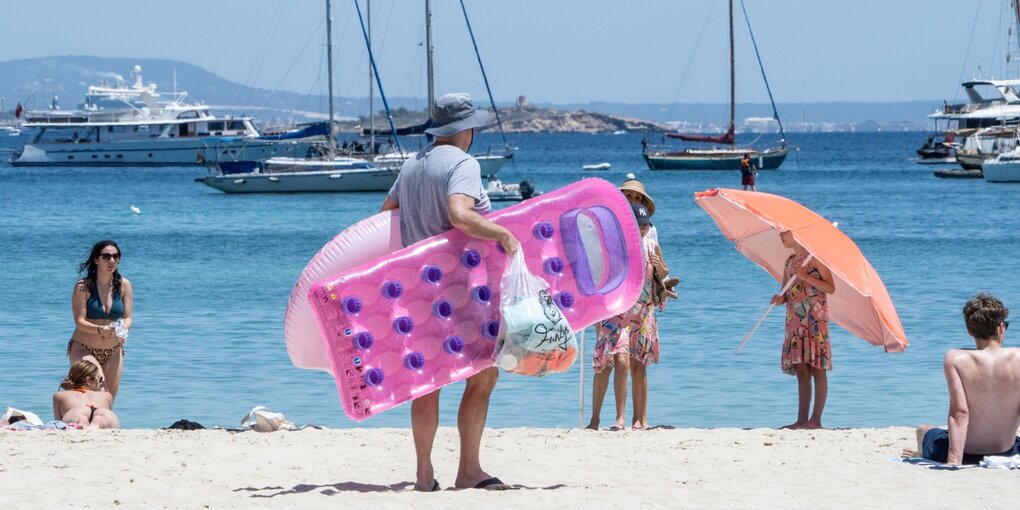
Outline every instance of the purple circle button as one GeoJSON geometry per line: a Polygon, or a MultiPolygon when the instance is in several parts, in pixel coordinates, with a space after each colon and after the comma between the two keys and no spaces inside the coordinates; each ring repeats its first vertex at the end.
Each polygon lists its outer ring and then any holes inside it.
{"type": "Polygon", "coordinates": [[[429,265],[422,268],[421,275],[422,280],[427,283],[433,284],[437,284],[441,281],[442,277],[442,270],[439,266],[433,265],[429,265]]]}
{"type": "Polygon", "coordinates": [[[447,319],[451,317],[453,313],[454,309],[453,304],[445,300],[441,300],[436,302],[433,306],[433,315],[438,318],[443,319],[447,319]]]}
{"type": "Polygon", "coordinates": [[[471,268],[478,266],[481,262],[481,255],[475,250],[468,250],[463,252],[460,258],[461,263],[466,267],[471,268]]]}
{"type": "Polygon", "coordinates": [[[413,352],[406,355],[404,359],[404,365],[406,369],[413,370],[420,370],[424,365],[426,361],[425,356],[420,352],[413,352]]]}
{"type": "Polygon", "coordinates": [[[459,354],[463,349],[465,344],[463,339],[459,336],[451,336],[444,340],[443,346],[445,351],[450,354],[459,354]]]}
{"type": "Polygon", "coordinates": [[[492,292],[490,288],[486,285],[480,285],[472,289],[472,296],[475,301],[482,304],[487,304],[491,300],[492,296],[492,292]]]}
{"type": "Polygon", "coordinates": [[[496,320],[492,320],[487,322],[483,325],[483,335],[489,338],[494,339],[498,336],[500,323],[496,320]]]}
{"type": "Polygon", "coordinates": [[[355,348],[361,350],[365,350],[370,349],[374,342],[373,336],[368,332],[361,332],[356,335],[353,339],[353,343],[355,348]]]}
{"type": "Polygon", "coordinates": [[[395,331],[399,334],[405,335],[409,335],[413,329],[414,325],[410,317],[403,316],[398,318],[393,321],[393,327],[395,331]]]}
{"type": "Polygon", "coordinates": [[[384,282],[382,289],[382,293],[384,297],[391,299],[396,299],[402,295],[403,289],[401,282],[394,280],[384,282]]]}
{"type": "Polygon", "coordinates": [[[545,260],[543,264],[543,268],[546,273],[550,275],[558,275],[562,273],[565,267],[565,265],[562,259],[558,257],[552,257],[545,260]]]}
{"type": "Polygon", "coordinates": [[[362,302],[358,297],[353,296],[347,297],[342,300],[342,309],[345,313],[353,315],[359,313],[362,307],[362,302]]]}
{"type": "Polygon", "coordinates": [[[543,221],[543,222],[536,223],[533,227],[532,232],[534,236],[539,239],[547,240],[552,238],[555,231],[554,227],[551,223],[543,221]]]}
{"type": "Polygon", "coordinates": [[[369,386],[377,386],[381,385],[384,379],[384,374],[382,370],[378,368],[373,368],[367,371],[366,371],[363,377],[365,384],[369,386]]]}

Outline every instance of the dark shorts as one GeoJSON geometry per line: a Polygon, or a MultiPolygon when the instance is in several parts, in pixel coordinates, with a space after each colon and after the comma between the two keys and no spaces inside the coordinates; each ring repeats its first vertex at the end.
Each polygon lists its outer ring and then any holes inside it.
{"type": "Polygon", "coordinates": [[[751,185],[751,186],[755,185],[755,179],[754,174],[748,173],[750,174],[742,174],[742,185],[751,185]]]}
{"type": "MultiPolygon", "coordinates": [[[[949,439],[949,435],[947,429],[933,428],[926,432],[923,438],[921,455],[923,458],[942,463],[946,462],[948,457],[949,439]]],[[[1020,436],[1018,436],[1010,449],[1002,453],[990,454],[976,454],[964,453],[962,463],[965,464],[978,464],[986,455],[1001,456],[1012,456],[1020,453],[1020,436]]]]}

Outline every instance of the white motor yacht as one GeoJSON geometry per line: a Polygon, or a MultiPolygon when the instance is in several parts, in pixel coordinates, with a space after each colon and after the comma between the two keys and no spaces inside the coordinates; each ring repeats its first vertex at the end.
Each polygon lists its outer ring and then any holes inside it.
{"type": "Polygon", "coordinates": [[[187,102],[185,92],[174,92],[167,98],[156,92],[156,84],[143,84],[140,66],[135,66],[132,71],[135,81],[131,87],[120,82],[115,86],[89,86],[84,102],[75,110],[61,110],[55,101],[48,110],[27,111],[22,129],[30,134],[30,139],[12,156],[11,163],[16,166],[201,166],[223,154],[230,154],[233,159],[266,159],[273,156],[304,155],[312,144],[312,140],[263,136],[249,117],[217,117],[204,105],[187,102]]]}
{"type": "Polygon", "coordinates": [[[1011,151],[1002,153],[992,159],[987,160],[981,165],[981,169],[984,179],[989,182],[1003,183],[1014,182],[1020,182],[1020,150],[1015,149],[1011,151]]]}

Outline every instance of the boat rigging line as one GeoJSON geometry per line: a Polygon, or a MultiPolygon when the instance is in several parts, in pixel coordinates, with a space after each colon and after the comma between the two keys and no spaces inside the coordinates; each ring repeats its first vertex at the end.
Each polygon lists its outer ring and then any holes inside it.
{"type": "Polygon", "coordinates": [[[775,103],[774,99],[762,62],[759,51],[744,4],[744,0],[740,0],[741,7],[748,29],[757,60],[767,92],[769,96],[773,112],[773,116],[779,125],[780,135],[785,143],[785,133],[775,103]]]}
{"type": "Polygon", "coordinates": [[[460,3],[466,24],[474,49],[491,105],[495,113],[498,127],[505,146],[510,147],[505,134],[497,106],[496,106],[487,77],[470,21],[465,7],[464,0],[460,0],[460,3]]]}
{"type": "Polygon", "coordinates": [[[356,0],[354,2],[357,12],[359,21],[365,41],[366,48],[368,48],[369,60],[376,79],[376,83],[379,89],[379,93],[384,105],[386,116],[398,153],[403,153],[401,148],[389,105],[384,92],[382,84],[373,54],[371,50],[370,41],[364,21],[360,7],[360,2],[356,0]]]}

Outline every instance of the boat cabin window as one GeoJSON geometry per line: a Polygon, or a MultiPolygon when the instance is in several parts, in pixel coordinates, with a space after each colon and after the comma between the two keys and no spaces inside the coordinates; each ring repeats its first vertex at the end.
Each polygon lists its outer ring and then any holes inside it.
{"type": "Polygon", "coordinates": [[[225,123],[222,121],[214,121],[208,123],[208,127],[210,132],[219,131],[223,131],[225,123]]]}
{"type": "Polygon", "coordinates": [[[233,130],[238,130],[242,131],[246,130],[246,128],[243,121],[239,120],[231,120],[229,122],[228,129],[233,130]]]}
{"type": "Polygon", "coordinates": [[[187,111],[180,113],[177,117],[177,119],[185,119],[198,118],[199,116],[198,112],[197,112],[193,110],[189,110],[191,111],[187,111]]]}

